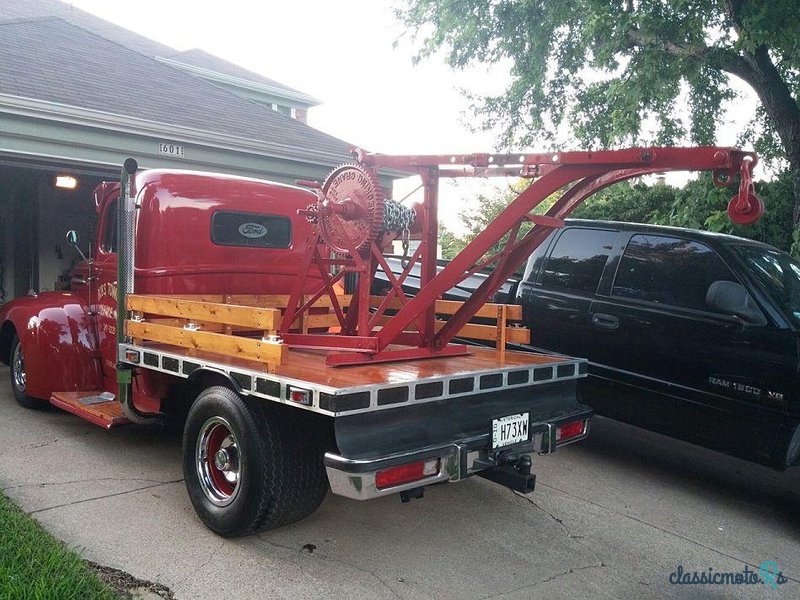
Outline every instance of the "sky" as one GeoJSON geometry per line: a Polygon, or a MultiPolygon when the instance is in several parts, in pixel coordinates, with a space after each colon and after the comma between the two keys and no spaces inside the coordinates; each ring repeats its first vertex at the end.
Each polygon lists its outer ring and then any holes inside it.
{"type": "MultiPolygon", "coordinates": [[[[414,66],[414,42],[395,19],[390,0],[291,0],[287,2],[230,0],[225,2],[198,0],[138,0],[134,3],[104,0],[72,0],[68,3],[181,51],[197,47],[315,97],[323,103],[309,111],[309,125],[370,151],[394,154],[470,153],[494,151],[496,134],[470,131],[467,122],[468,103],[460,91],[464,88],[485,94],[502,91],[508,75],[501,69],[478,68],[465,72],[454,72],[440,60],[431,59],[414,66]]],[[[440,219],[452,229],[460,230],[458,214],[479,192],[491,193],[505,184],[479,182],[472,184],[443,182],[440,200],[440,219]]],[[[395,186],[394,197],[400,199],[417,187],[418,181],[404,181],[395,186]]]]}
{"type": "MultiPolygon", "coordinates": [[[[439,56],[414,64],[415,42],[394,17],[391,0],[258,0],[138,0],[134,3],[105,0],[69,0],[70,4],[179,50],[199,48],[313,96],[323,103],[309,112],[309,125],[371,151],[396,154],[416,154],[490,152],[494,150],[497,132],[473,132],[470,127],[469,105],[461,90],[484,94],[501,93],[508,80],[508,70],[501,67],[478,67],[465,71],[452,71],[439,56]]],[[[440,219],[450,228],[460,232],[459,211],[475,204],[475,195],[503,188],[507,183],[465,182],[443,184],[440,196],[440,219]]],[[[395,198],[401,198],[418,184],[404,181],[395,186],[395,198]]],[[[737,125],[723,130],[720,144],[734,144],[737,125]]],[[[679,185],[685,178],[669,181],[679,185]]]]}
{"type": "Polygon", "coordinates": [[[442,61],[432,60],[413,66],[413,43],[394,17],[389,0],[292,0],[288,2],[228,0],[224,2],[173,0],[137,0],[135,4],[102,0],[72,0],[68,3],[182,51],[195,46],[315,97],[323,103],[310,111],[309,124],[372,151],[388,153],[471,152],[491,150],[494,135],[470,133],[461,118],[468,104],[458,90],[462,87],[486,91],[501,90],[506,74],[480,69],[466,73],[452,72],[442,61]]]}

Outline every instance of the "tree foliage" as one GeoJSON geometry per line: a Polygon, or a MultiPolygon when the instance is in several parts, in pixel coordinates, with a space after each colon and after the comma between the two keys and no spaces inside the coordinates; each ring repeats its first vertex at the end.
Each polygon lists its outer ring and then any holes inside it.
{"type": "Polygon", "coordinates": [[[446,259],[452,259],[466,246],[466,242],[463,237],[460,237],[440,222],[439,227],[438,239],[441,247],[442,257],[446,259]]]}
{"type": "MultiPolygon", "coordinates": [[[[650,186],[640,182],[621,182],[596,193],[574,211],[572,216],[577,218],[657,224],[691,228],[735,235],[767,243],[786,251],[791,250],[793,230],[792,221],[793,201],[791,191],[792,182],[789,172],[783,172],[772,182],[756,182],[756,190],[768,209],[758,223],[748,226],[734,225],[727,216],[727,205],[733,192],[731,188],[716,188],[709,174],[703,174],[680,189],[660,182],[650,186]]],[[[440,236],[444,258],[452,258],[481,232],[522,190],[518,188],[492,197],[481,196],[476,207],[463,211],[460,216],[466,234],[458,236],[440,224],[440,236]]],[[[537,212],[542,213],[553,199],[542,204],[537,212]]],[[[489,253],[499,250],[503,242],[498,242],[489,253]]]]}
{"type": "Polygon", "coordinates": [[[666,220],[661,222],[671,225],[718,232],[739,236],[767,243],[789,252],[793,243],[793,233],[792,216],[794,204],[792,194],[792,182],[789,172],[784,172],[772,182],[756,182],[756,191],[765,203],[766,209],[764,216],[757,223],[747,226],[737,225],[731,222],[727,214],[727,205],[732,193],[731,188],[718,188],[714,186],[710,175],[705,174],[675,192],[675,197],[666,220]]]}
{"type": "Polygon", "coordinates": [[[623,182],[601,191],[591,197],[573,212],[573,217],[597,220],[612,220],[642,223],[664,223],[668,221],[670,211],[676,197],[676,188],[661,183],[651,186],[640,183],[623,182]]]}
{"type": "MultiPolygon", "coordinates": [[[[520,179],[513,183],[506,192],[495,195],[482,194],[478,196],[476,206],[470,207],[460,212],[459,217],[466,234],[462,236],[455,236],[451,231],[446,230],[445,236],[453,236],[457,241],[446,240],[442,242],[443,254],[444,258],[451,258],[473,240],[521,193],[526,189],[530,182],[526,179],[520,179]],[[450,249],[451,255],[447,254],[445,250],[445,242],[450,249]]],[[[532,212],[536,214],[544,214],[553,203],[558,193],[540,203],[532,212]]],[[[492,245],[485,255],[490,256],[500,251],[509,239],[507,234],[492,245]]],[[[530,230],[531,226],[530,222],[523,222],[517,236],[517,240],[530,230]]]]}
{"type": "Polygon", "coordinates": [[[602,148],[624,145],[685,143],[714,144],[723,105],[737,96],[730,86],[731,75],[741,79],[756,92],[761,105],[740,138],[771,158],[787,159],[791,174],[795,227],[800,223],[800,27],[800,2],[793,0],[754,1],[750,0],[403,0],[397,15],[420,36],[420,59],[443,50],[449,64],[458,69],[474,63],[511,65],[509,87],[500,95],[474,99],[475,114],[484,128],[502,130],[501,147],[557,145],[557,132],[571,131],[583,147],[602,148]]]}

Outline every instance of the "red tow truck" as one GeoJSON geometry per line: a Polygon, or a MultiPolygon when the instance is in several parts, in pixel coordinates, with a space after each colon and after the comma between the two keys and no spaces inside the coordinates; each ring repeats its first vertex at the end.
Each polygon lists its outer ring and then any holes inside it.
{"type": "MultiPolygon", "coordinates": [[[[764,211],[749,182],[755,155],[730,148],[652,148],[596,152],[422,156],[391,156],[355,151],[356,161],[336,168],[324,183],[306,182],[293,186],[217,174],[164,170],[139,170],[133,158],[124,163],[120,181],[100,184],[94,194],[99,219],[96,254],[75,267],[69,292],[47,292],[17,299],[0,308],[0,359],[10,365],[13,394],[22,405],[33,409],[49,403],[106,428],[184,418],[183,463],[187,492],[202,522],[222,536],[242,535],[302,519],[317,508],[328,491],[359,500],[399,493],[403,501],[421,496],[424,486],[478,475],[525,493],[534,490],[531,454],[547,454],[587,436],[592,412],[578,401],[575,384],[588,372],[586,360],[505,350],[507,341],[526,342],[531,332],[513,324],[518,307],[490,304],[489,299],[540,242],[588,195],[612,183],[643,174],[680,169],[711,169],[720,186],[741,175],[741,185],[728,210],[738,222],[755,220],[764,211]],[[439,178],[512,175],[532,179],[530,186],[445,268],[436,268],[439,178]],[[413,207],[385,198],[377,174],[384,167],[419,174],[425,199],[413,207]],[[458,282],[487,267],[495,270],[465,303],[438,299],[458,282]],[[407,249],[403,273],[392,276],[382,252],[398,237],[407,249]],[[403,293],[403,280],[413,268],[421,272],[421,291],[413,298],[403,293]],[[384,296],[369,295],[376,269],[389,273],[389,290],[384,296]],[[531,211],[559,189],[564,192],[544,215],[531,211]],[[469,346],[463,338],[490,340],[495,348],[469,346]],[[488,256],[490,247],[505,238],[501,252],[488,256]]],[[[78,248],[77,235],[66,236],[78,248]]]]}

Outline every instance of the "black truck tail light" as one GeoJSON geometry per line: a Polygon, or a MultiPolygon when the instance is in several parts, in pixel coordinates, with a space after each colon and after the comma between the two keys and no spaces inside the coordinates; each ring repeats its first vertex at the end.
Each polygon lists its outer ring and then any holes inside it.
{"type": "Polygon", "coordinates": [[[584,434],[585,430],[586,422],[585,420],[579,420],[562,425],[557,428],[556,437],[556,442],[562,442],[572,438],[574,438],[584,434]]]}

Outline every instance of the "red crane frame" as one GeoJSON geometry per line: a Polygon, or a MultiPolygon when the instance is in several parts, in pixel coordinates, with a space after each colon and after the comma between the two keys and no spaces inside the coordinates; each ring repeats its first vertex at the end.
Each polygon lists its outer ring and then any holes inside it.
{"type": "Polygon", "coordinates": [[[716,147],[682,148],[661,147],[587,152],[396,156],[354,151],[359,163],[377,172],[381,167],[415,173],[422,178],[424,197],[415,227],[421,243],[397,278],[386,264],[378,241],[372,242],[368,249],[342,257],[327,257],[320,236],[308,239],[305,261],[287,307],[281,334],[289,345],[340,350],[327,356],[327,363],[334,366],[462,354],[468,351],[464,345],[449,344],[458,332],[493,295],[526,258],[555,229],[564,226],[564,219],[590,195],[616,182],[647,174],[681,170],[712,171],[716,185],[729,186],[736,175],[741,175],[739,191],[729,203],[729,216],[739,224],[758,220],[764,207],[753,192],[752,169],[757,162],[755,153],[732,148],[716,147]],[[514,176],[534,179],[531,184],[443,269],[437,270],[436,254],[438,235],[438,191],[440,178],[486,177],[514,176]],[[437,332],[435,319],[435,301],[468,276],[494,264],[493,272],[437,332]],[[319,299],[327,294],[340,321],[341,334],[290,333],[289,328],[319,299]],[[376,312],[370,312],[370,284],[378,266],[382,267],[392,286],[376,312]],[[339,304],[333,286],[348,272],[359,273],[357,289],[346,313],[339,304]],[[413,298],[406,297],[401,285],[415,264],[420,264],[420,292],[413,298]],[[301,305],[309,270],[321,273],[322,285],[301,305]],[[565,191],[544,215],[530,214],[535,207],[558,190],[565,191]],[[489,248],[508,234],[508,238],[500,252],[486,257],[489,248]],[[386,316],[385,311],[395,298],[403,305],[394,315],[386,316]],[[530,230],[520,237],[520,227],[525,220],[534,223],[530,230]],[[341,267],[337,275],[329,275],[332,264],[341,267]]]}

